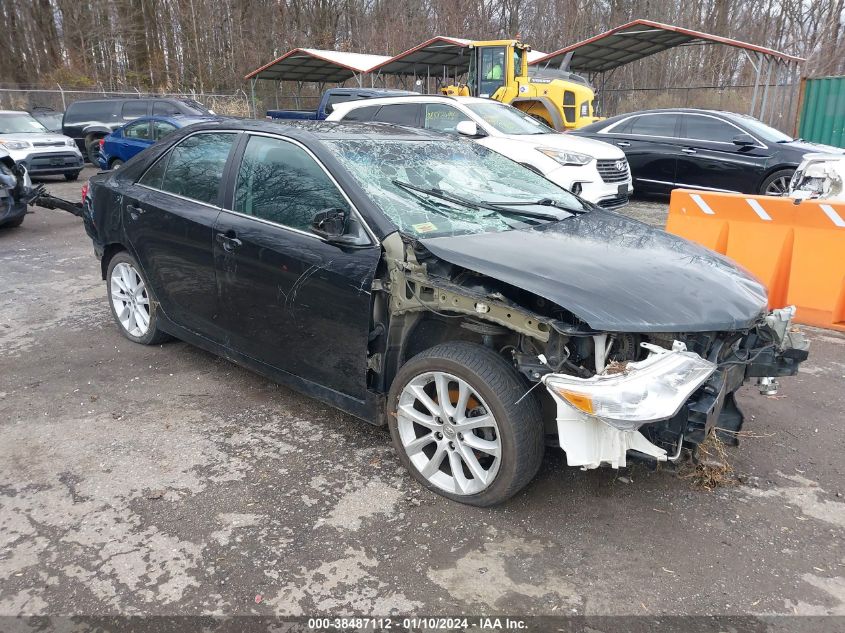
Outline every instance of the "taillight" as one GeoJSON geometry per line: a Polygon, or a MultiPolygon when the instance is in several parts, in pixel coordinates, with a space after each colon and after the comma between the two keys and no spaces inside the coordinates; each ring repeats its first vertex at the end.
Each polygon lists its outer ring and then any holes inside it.
{"type": "Polygon", "coordinates": [[[105,139],[103,138],[99,140],[99,148],[100,146],[101,150],[104,145],[105,139]]]}
{"type": "Polygon", "coordinates": [[[89,183],[85,183],[82,187],[81,189],[82,203],[84,204],[86,199],[89,187],[89,183]]]}

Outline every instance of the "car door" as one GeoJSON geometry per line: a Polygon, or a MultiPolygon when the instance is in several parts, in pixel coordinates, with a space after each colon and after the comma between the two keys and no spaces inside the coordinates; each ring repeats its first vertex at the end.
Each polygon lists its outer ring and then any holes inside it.
{"type": "Polygon", "coordinates": [[[616,145],[623,150],[627,158],[636,190],[660,193],[669,193],[675,186],[677,160],[680,153],[678,142],[678,131],[679,119],[676,113],[659,112],[636,115],[621,121],[599,133],[596,138],[616,145]]]}
{"type": "Polygon", "coordinates": [[[237,134],[233,132],[198,132],[183,139],[149,168],[135,184],[127,188],[123,203],[124,227],[128,239],[165,315],[177,324],[196,334],[218,342],[223,342],[224,329],[220,326],[213,254],[213,227],[219,213],[219,205],[224,169],[237,134]]]}
{"type": "Polygon", "coordinates": [[[745,131],[716,115],[683,113],[681,117],[681,154],[678,159],[676,178],[678,186],[714,190],[742,192],[753,192],[766,169],[767,153],[763,146],[735,145],[733,139],[740,135],[748,135],[745,131]]]}
{"type": "Polygon", "coordinates": [[[123,103],[121,110],[121,116],[124,121],[128,121],[147,116],[149,115],[150,105],[150,101],[146,100],[128,100],[123,103]]]}
{"type": "Polygon", "coordinates": [[[362,401],[366,394],[367,349],[371,318],[370,289],[380,257],[380,247],[368,236],[366,246],[355,247],[334,245],[311,232],[312,217],[319,211],[339,208],[357,217],[350,202],[324,168],[305,147],[293,141],[265,135],[251,135],[246,138],[239,164],[233,171],[226,205],[215,226],[214,253],[222,310],[226,315],[229,347],[269,366],[362,401]]]}
{"type": "Polygon", "coordinates": [[[153,143],[150,120],[142,120],[125,126],[122,132],[122,141],[116,144],[118,145],[115,155],[125,162],[149,146],[153,143]]]}

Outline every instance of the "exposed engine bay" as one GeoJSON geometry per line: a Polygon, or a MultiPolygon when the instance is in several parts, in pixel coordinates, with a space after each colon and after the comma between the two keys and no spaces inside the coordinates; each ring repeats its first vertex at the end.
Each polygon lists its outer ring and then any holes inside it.
{"type": "Polygon", "coordinates": [[[543,404],[547,442],[565,449],[569,465],[592,468],[604,465],[623,468],[632,458],[652,464],[679,459],[684,448],[694,452],[710,433],[717,433],[726,444],[736,445],[745,419],[735,399],[735,393],[748,379],[758,379],[762,391],[774,393],[778,377],[794,375],[808,355],[808,342],[791,328],[794,307],[767,312],[763,306],[750,326],[726,331],[654,332],[598,331],[564,307],[528,291],[446,261],[434,255],[422,242],[395,234],[383,242],[385,257],[374,287],[373,320],[368,363],[370,386],[384,391],[397,367],[425,347],[447,340],[461,339],[481,343],[506,358],[525,379],[526,390],[539,394],[543,404]]]}
{"type": "Polygon", "coordinates": [[[32,184],[26,169],[17,163],[6,153],[0,153],[0,224],[19,222],[26,213],[26,207],[30,198],[32,184]]]}

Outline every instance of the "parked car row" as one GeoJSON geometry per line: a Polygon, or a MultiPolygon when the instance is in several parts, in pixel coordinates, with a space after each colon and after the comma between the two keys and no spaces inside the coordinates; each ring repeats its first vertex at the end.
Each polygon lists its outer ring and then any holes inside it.
{"type": "MultiPolygon", "coordinates": [[[[538,173],[538,168],[514,161],[476,141],[416,127],[383,123],[306,121],[286,126],[256,121],[218,119],[177,130],[118,169],[93,176],[87,189],[83,218],[100,264],[116,326],[128,340],[155,345],[173,336],[223,356],[372,423],[388,425],[399,459],[422,485],[455,501],[484,506],[502,502],[527,485],[538,471],[546,445],[564,449],[570,467],[624,466],[633,458],[652,464],[676,460],[717,430],[734,443],[744,421],[734,395],[747,378],[794,375],[807,355],[807,342],[789,326],[794,309],[768,311],[766,291],[759,281],[724,257],[682,239],[588,203],[538,173]]],[[[475,100],[459,103],[484,120],[456,123],[495,126],[471,107],[475,100]]]]}
{"type": "Polygon", "coordinates": [[[752,117],[728,112],[690,109],[667,109],[636,112],[612,117],[576,130],[572,134],[611,143],[623,150],[629,162],[636,191],[667,195],[673,188],[685,188],[782,196],[788,192],[791,177],[807,154],[818,152],[844,153],[842,149],[805,142],[792,138],[752,117]]]}

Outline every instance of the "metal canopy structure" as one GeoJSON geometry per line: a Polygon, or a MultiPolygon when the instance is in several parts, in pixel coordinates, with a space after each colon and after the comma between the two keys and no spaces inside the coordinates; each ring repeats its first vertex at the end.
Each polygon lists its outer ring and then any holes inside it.
{"type": "MultiPolygon", "coordinates": [[[[596,76],[601,75],[600,88],[604,88],[606,73],[611,73],[621,66],[673,48],[683,46],[720,44],[742,50],[755,70],[755,78],[749,114],[765,121],[768,114],[774,116],[775,107],[769,108],[769,90],[773,77],[775,87],[793,87],[797,84],[798,67],[803,58],[742,41],[643,19],[637,19],[578,43],[565,47],[528,63],[543,68],[558,68],[588,75],[595,81],[596,76]],[[762,87],[762,96],[758,102],[758,95],[762,87]]],[[[794,90],[781,91],[781,106],[791,113],[794,90]],[[788,105],[784,103],[788,91],[788,105]]]]}
{"type": "Polygon", "coordinates": [[[643,58],[679,46],[702,44],[720,44],[739,48],[786,62],[803,62],[802,58],[737,40],[642,19],[638,19],[578,43],[566,47],[530,62],[531,64],[558,68],[562,67],[578,73],[602,73],[643,58]]]}
{"type": "MultiPolygon", "coordinates": [[[[474,40],[444,36],[436,36],[383,62],[369,71],[373,73],[388,75],[416,75],[429,74],[433,68],[435,74],[441,74],[453,76],[458,76],[467,72],[469,67],[469,58],[468,49],[474,40]]],[[[529,63],[546,56],[544,52],[534,51],[529,51],[528,56],[529,63]]]]}
{"type": "Polygon", "coordinates": [[[340,83],[369,72],[372,68],[390,59],[388,56],[335,51],[304,48],[296,48],[248,74],[245,78],[252,80],[290,81],[324,83],[340,83]]]}

